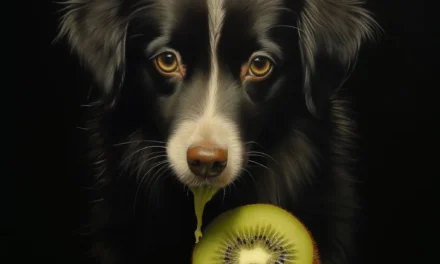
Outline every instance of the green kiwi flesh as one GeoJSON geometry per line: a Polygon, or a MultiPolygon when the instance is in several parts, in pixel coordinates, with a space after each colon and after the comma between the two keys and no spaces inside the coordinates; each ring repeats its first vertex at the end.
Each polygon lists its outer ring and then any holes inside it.
{"type": "Polygon", "coordinates": [[[204,235],[194,249],[192,259],[192,264],[274,264],[278,263],[289,264],[312,264],[319,263],[319,257],[317,254],[313,239],[306,228],[298,219],[288,212],[278,207],[267,204],[254,204],[244,206],[225,212],[212,221],[204,231],[204,235]]]}

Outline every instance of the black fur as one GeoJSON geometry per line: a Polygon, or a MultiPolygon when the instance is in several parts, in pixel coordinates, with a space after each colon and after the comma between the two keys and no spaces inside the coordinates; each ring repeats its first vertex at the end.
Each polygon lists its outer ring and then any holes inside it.
{"type": "MultiPolygon", "coordinates": [[[[195,218],[191,196],[168,167],[156,165],[167,160],[166,155],[153,156],[164,147],[177,119],[191,106],[168,99],[176,90],[175,84],[165,81],[151,65],[146,46],[160,35],[159,23],[177,23],[167,43],[181,53],[189,67],[186,78],[191,79],[198,74],[203,75],[209,67],[209,30],[207,26],[206,0],[130,0],[74,0],[66,2],[65,14],[61,21],[60,37],[65,36],[74,50],[83,60],[100,92],[96,101],[90,105],[86,128],[94,177],[88,178],[91,202],[88,227],[92,244],[91,255],[102,263],[148,263],[152,259],[159,259],[164,263],[189,263],[194,240],[195,218]],[[161,12],[166,8],[173,9],[173,15],[168,22],[161,12]],[[162,255],[165,250],[180,253],[162,255]]],[[[241,138],[248,152],[246,169],[234,183],[216,196],[207,206],[204,218],[205,225],[221,212],[240,205],[259,202],[276,204],[297,215],[311,231],[317,242],[323,263],[349,263],[353,253],[353,234],[357,205],[355,186],[356,146],[356,126],[352,116],[349,99],[344,97],[339,88],[353,67],[361,42],[372,33],[375,23],[357,0],[314,0],[292,1],[284,0],[276,24],[285,26],[273,27],[267,37],[280,46],[283,54],[273,75],[266,81],[243,87],[250,100],[239,99],[240,93],[230,95],[236,110],[230,112],[239,128],[241,138]],[[264,152],[267,158],[253,156],[254,151],[264,152]]],[[[256,40],[261,32],[253,30],[253,26],[275,1],[269,0],[241,1],[225,0],[226,15],[218,50],[219,61],[226,79],[237,80],[241,64],[259,45],[256,40]]]]}

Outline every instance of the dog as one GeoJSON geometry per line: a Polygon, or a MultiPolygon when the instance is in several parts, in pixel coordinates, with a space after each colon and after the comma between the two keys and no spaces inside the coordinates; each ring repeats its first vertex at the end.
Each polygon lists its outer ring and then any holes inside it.
{"type": "Polygon", "coordinates": [[[204,226],[221,213],[241,205],[256,203],[270,203],[283,208],[296,215],[308,228],[316,240],[323,263],[350,263],[356,251],[354,236],[358,206],[356,191],[357,139],[358,133],[349,98],[342,87],[355,67],[362,43],[373,40],[378,25],[361,0],[71,0],[64,3],[57,40],[65,39],[92,79],[97,99],[90,103],[85,128],[88,138],[90,159],[89,198],[94,197],[88,216],[91,257],[103,264],[149,263],[157,259],[164,263],[189,263],[194,242],[195,218],[192,198],[187,188],[197,186],[215,186],[221,189],[205,209],[204,226]]]}

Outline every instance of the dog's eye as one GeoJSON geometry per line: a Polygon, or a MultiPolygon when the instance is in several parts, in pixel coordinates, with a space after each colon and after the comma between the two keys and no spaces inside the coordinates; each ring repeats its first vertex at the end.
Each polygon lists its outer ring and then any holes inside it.
{"type": "Polygon", "coordinates": [[[263,77],[270,73],[270,72],[272,68],[272,64],[271,60],[263,56],[258,56],[253,59],[252,60],[249,66],[249,72],[252,76],[259,77],[263,77]]]}
{"type": "Polygon", "coordinates": [[[265,79],[269,76],[273,69],[273,64],[274,66],[273,60],[266,56],[262,55],[258,55],[253,57],[252,57],[249,62],[243,65],[242,64],[241,73],[241,80],[244,81],[261,81],[265,79]]]}
{"type": "Polygon", "coordinates": [[[171,52],[166,52],[159,54],[156,58],[156,63],[158,70],[165,74],[169,74],[177,71],[179,67],[179,64],[177,58],[175,54],[171,52]]]}

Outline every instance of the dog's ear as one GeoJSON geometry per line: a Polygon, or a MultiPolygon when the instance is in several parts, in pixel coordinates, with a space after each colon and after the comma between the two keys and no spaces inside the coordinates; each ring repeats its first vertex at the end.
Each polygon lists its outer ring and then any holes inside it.
{"type": "Polygon", "coordinates": [[[117,93],[123,79],[124,73],[125,43],[127,22],[123,20],[120,16],[122,1],[118,0],[71,0],[61,3],[66,6],[61,10],[63,14],[60,21],[60,30],[58,35],[55,40],[65,37],[72,49],[90,71],[95,81],[105,94],[117,93]]]}
{"type": "Polygon", "coordinates": [[[355,65],[361,44],[366,40],[373,39],[379,28],[377,24],[367,10],[362,7],[363,1],[359,0],[304,0],[298,26],[300,30],[300,46],[304,72],[304,90],[307,107],[313,115],[319,116],[323,108],[327,108],[331,94],[343,84],[355,65]]]}

